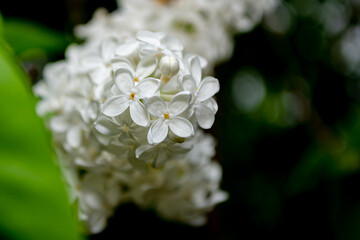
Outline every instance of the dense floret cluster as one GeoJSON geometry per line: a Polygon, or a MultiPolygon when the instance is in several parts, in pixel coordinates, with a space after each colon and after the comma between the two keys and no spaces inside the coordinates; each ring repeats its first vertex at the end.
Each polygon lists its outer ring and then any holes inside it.
{"type": "Polygon", "coordinates": [[[79,204],[79,216],[88,226],[90,232],[100,232],[104,227],[107,219],[113,212],[115,207],[122,202],[132,201],[143,207],[156,209],[160,215],[166,218],[196,225],[204,223],[206,213],[217,203],[226,199],[226,193],[218,189],[221,176],[221,168],[211,160],[214,154],[214,143],[211,137],[204,134],[201,129],[210,129],[214,122],[217,105],[213,97],[219,90],[219,81],[213,77],[202,77],[202,68],[207,64],[204,59],[196,55],[183,55],[183,47],[179,40],[160,32],[139,31],[134,38],[123,40],[114,36],[106,38],[97,45],[92,42],[82,45],[73,45],[68,48],[65,60],[47,65],[44,72],[44,80],[35,85],[35,93],[41,97],[37,109],[39,114],[47,119],[54,138],[55,144],[75,198],[79,204]]]}

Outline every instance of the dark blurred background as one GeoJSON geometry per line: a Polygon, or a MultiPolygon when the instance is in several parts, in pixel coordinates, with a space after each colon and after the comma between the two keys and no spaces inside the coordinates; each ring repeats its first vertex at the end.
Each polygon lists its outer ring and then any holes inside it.
{"type": "MultiPolygon", "coordinates": [[[[360,111],[359,107],[360,93],[360,40],[359,19],[360,1],[354,0],[289,0],[281,3],[273,13],[266,14],[262,22],[252,32],[235,35],[236,46],[232,58],[217,67],[215,73],[221,84],[221,90],[217,97],[219,108],[214,127],[210,131],[217,139],[217,159],[223,167],[222,188],[230,193],[229,200],[219,205],[209,216],[209,223],[200,229],[162,220],[151,211],[144,211],[131,204],[120,206],[109,221],[107,229],[102,233],[89,237],[89,239],[120,239],[125,235],[136,239],[142,237],[165,239],[278,239],[360,239],[360,111]]],[[[25,51],[16,52],[34,82],[41,78],[41,69],[46,62],[62,59],[66,44],[76,40],[72,32],[73,26],[90,20],[95,9],[104,7],[111,11],[116,8],[115,0],[72,0],[60,1],[1,1],[0,8],[6,24],[16,18],[31,20],[53,30],[63,37],[62,45],[55,51],[43,54],[30,54],[25,51]]]]}

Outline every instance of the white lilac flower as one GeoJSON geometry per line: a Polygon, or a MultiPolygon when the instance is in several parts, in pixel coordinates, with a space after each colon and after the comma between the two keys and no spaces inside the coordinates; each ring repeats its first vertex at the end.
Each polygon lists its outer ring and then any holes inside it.
{"type": "Polygon", "coordinates": [[[158,90],[160,86],[160,80],[153,78],[148,78],[144,79],[136,85],[134,84],[138,81],[129,70],[123,68],[119,68],[115,73],[114,77],[115,87],[114,91],[116,95],[111,97],[106,100],[103,106],[102,110],[104,115],[111,117],[117,116],[121,114],[129,107],[132,120],[139,126],[148,126],[150,122],[148,113],[143,104],[140,100],[147,98],[155,94],[158,90]]]}
{"type": "Polygon", "coordinates": [[[193,111],[198,123],[202,128],[207,129],[211,128],[215,120],[216,107],[211,106],[213,103],[208,101],[218,92],[220,87],[218,80],[213,77],[207,77],[202,80],[201,71],[201,65],[200,60],[197,56],[191,59],[190,68],[190,74],[186,75],[182,77],[181,82],[183,89],[192,93],[194,97],[194,102],[193,111]]]}
{"type": "Polygon", "coordinates": [[[194,130],[192,125],[190,121],[180,116],[183,113],[190,107],[190,103],[192,98],[191,94],[187,92],[180,92],[174,96],[168,104],[159,96],[154,96],[149,99],[147,103],[147,109],[150,114],[158,119],[154,121],[150,127],[148,134],[148,142],[151,144],[155,143],[156,144],[160,143],[167,137],[169,129],[177,136],[181,138],[187,138],[194,134],[194,130]]]}
{"type": "Polygon", "coordinates": [[[163,33],[140,31],[131,38],[128,36],[124,39],[110,36],[100,41],[88,41],[83,45],[73,45],[66,50],[65,60],[46,66],[43,79],[34,88],[35,93],[41,98],[38,104],[38,113],[46,119],[49,128],[52,132],[55,148],[60,157],[61,164],[71,190],[72,202],[77,203],[79,211],[78,216],[90,233],[97,233],[104,229],[107,220],[119,204],[131,201],[142,207],[152,208],[165,218],[194,225],[203,224],[209,211],[218,203],[226,199],[226,194],[220,190],[221,168],[211,160],[214,152],[214,142],[204,135],[194,119],[204,128],[210,128],[214,121],[217,105],[213,97],[219,90],[218,80],[212,77],[201,77],[206,63],[205,59],[197,55],[184,55],[180,41],[163,33]]]}

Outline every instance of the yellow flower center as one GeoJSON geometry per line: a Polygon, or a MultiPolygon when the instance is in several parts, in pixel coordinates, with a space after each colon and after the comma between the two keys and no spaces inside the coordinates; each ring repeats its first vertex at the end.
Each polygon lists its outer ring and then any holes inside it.
{"type": "Polygon", "coordinates": [[[139,80],[136,76],[134,79],[135,82],[139,82],[139,80]]]}
{"type": "Polygon", "coordinates": [[[164,114],[164,119],[170,119],[169,114],[165,113],[164,114]]]}
{"type": "Polygon", "coordinates": [[[133,101],[136,94],[135,93],[131,93],[130,96],[130,97],[133,101]]]}

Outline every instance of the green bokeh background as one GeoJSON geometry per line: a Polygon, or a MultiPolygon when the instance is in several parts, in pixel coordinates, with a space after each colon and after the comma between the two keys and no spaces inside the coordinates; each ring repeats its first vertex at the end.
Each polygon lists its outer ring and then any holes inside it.
{"type": "MultiPolygon", "coordinates": [[[[150,211],[143,211],[130,204],[119,207],[103,233],[88,237],[91,239],[110,239],[152,237],[163,239],[309,239],[360,239],[360,93],[358,76],[345,71],[333,50],[337,42],[349,27],[359,25],[359,6],[349,0],[287,0],[285,5],[291,17],[280,20],[292,22],[285,32],[272,31],[265,21],[251,32],[235,36],[235,50],[231,59],[217,67],[215,73],[221,84],[221,90],[217,96],[219,108],[214,127],[210,131],[217,139],[217,159],[223,167],[223,177],[222,188],[230,193],[230,200],[219,205],[209,216],[209,222],[205,227],[197,228],[164,221],[150,211]],[[349,20],[346,28],[335,34],[329,34],[315,13],[320,11],[324,3],[341,4],[346,7],[349,20]]],[[[24,67],[33,83],[41,79],[41,69],[46,62],[62,59],[67,44],[76,40],[72,33],[72,26],[87,22],[96,8],[105,7],[110,11],[115,9],[115,1],[69,1],[44,1],[22,2],[25,12],[19,12],[15,3],[5,6],[0,2],[0,9],[4,17],[3,35],[24,67]]],[[[13,166],[1,158],[0,169],[5,174],[0,174],[0,206],[4,206],[2,194],[11,189],[14,199],[7,202],[4,215],[21,211],[26,221],[27,212],[43,202],[52,203],[45,206],[43,213],[60,212],[49,199],[56,193],[63,203],[64,191],[58,180],[59,174],[48,160],[44,167],[30,168],[47,181],[36,180],[28,181],[28,172],[21,171],[21,166],[16,166],[16,175],[8,168],[13,166]],[[18,209],[16,202],[24,199],[22,188],[28,185],[39,187],[30,191],[23,209],[18,209]],[[19,184],[14,187],[11,182],[2,181],[3,176],[11,178],[15,176],[19,184]],[[51,195],[36,195],[43,189],[42,193],[51,186],[51,195]]],[[[7,104],[4,108],[12,113],[1,110],[1,131],[5,120],[11,120],[12,127],[1,133],[0,149],[16,149],[28,158],[29,141],[46,145],[43,130],[38,121],[27,121],[24,113],[33,116],[33,101],[27,108],[29,113],[9,107],[9,102],[20,101],[16,96],[21,91],[7,92],[1,81],[0,103],[7,104]],[[4,135],[16,142],[2,140],[4,135]]],[[[0,221],[0,237],[3,233],[15,239],[25,239],[12,228],[32,228],[29,222],[0,221]]],[[[58,230],[53,222],[49,221],[49,232],[58,230]]],[[[55,219],[45,215],[34,219],[32,225],[44,218],[55,219]]],[[[75,224],[70,225],[64,234],[71,234],[75,224]]],[[[15,63],[9,54],[3,61],[15,63]]],[[[4,76],[5,63],[1,63],[1,75],[4,76]]],[[[38,165],[38,158],[27,161],[38,165]]],[[[65,216],[57,220],[61,227],[65,216]]],[[[43,159],[51,157],[49,152],[43,159]]],[[[65,237],[58,239],[72,239],[65,237]]]]}

